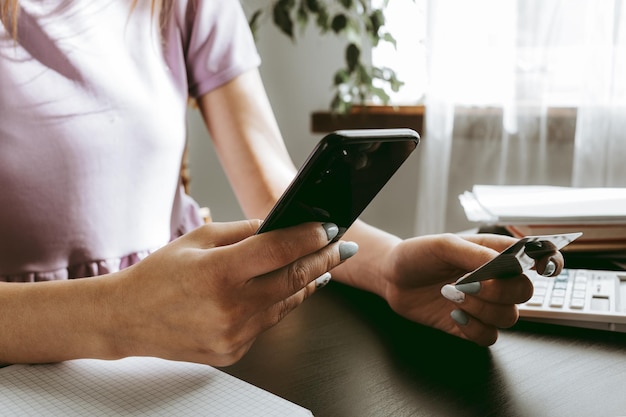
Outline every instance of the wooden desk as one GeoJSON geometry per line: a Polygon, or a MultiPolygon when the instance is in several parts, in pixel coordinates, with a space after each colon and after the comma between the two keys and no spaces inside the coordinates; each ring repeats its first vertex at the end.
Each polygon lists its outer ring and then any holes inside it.
{"type": "Polygon", "coordinates": [[[427,416],[611,416],[626,415],[626,334],[614,333],[520,322],[514,329],[503,331],[497,343],[489,348],[481,348],[471,343],[407,321],[394,314],[383,301],[371,295],[332,282],[308,300],[282,322],[259,338],[248,355],[225,371],[312,410],[316,417],[427,416]]]}

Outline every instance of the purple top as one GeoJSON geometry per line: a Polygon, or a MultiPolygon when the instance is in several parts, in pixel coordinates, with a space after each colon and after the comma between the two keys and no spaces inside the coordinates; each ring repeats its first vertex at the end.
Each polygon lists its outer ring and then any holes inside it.
{"type": "Polygon", "coordinates": [[[186,137],[186,115],[188,96],[198,97],[259,65],[260,60],[238,0],[173,0],[174,11],[159,35],[158,18],[152,18],[148,2],[141,2],[131,14],[129,0],[114,0],[105,2],[20,0],[21,8],[17,44],[0,24],[0,280],[25,281],[71,278],[111,272],[133,263],[199,223],[194,203],[180,191],[179,175],[186,137]]]}

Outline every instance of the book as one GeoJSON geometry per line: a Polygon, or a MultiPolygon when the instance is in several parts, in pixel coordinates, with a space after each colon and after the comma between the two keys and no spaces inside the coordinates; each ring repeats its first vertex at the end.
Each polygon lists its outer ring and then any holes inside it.
{"type": "Polygon", "coordinates": [[[564,224],[532,224],[520,225],[517,224],[513,225],[506,225],[505,228],[515,237],[522,237],[532,235],[547,235],[567,233],[577,231],[583,233],[578,243],[586,243],[591,244],[596,243],[621,245],[626,243],[626,225],[622,226],[611,224],[574,224],[570,225],[564,224]]]}
{"type": "Polygon", "coordinates": [[[509,186],[475,185],[471,191],[467,191],[458,197],[469,220],[491,224],[562,224],[566,225],[581,224],[626,224],[626,188],[583,188],[552,186],[509,186]]]}
{"type": "Polygon", "coordinates": [[[626,188],[584,188],[553,186],[509,186],[477,185],[458,197],[469,220],[487,225],[501,226],[515,237],[560,234],[575,232],[583,232],[582,236],[566,248],[567,251],[616,251],[626,249],[626,188]]]}
{"type": "Polygon", "coordinates": [[[306,409],[210,366],[145,357],[134,357],[113,361],[82,359],[52,364],[32,365],[13,365],[0,369],[0,416],[132,416],[143,415],[157,416],[256,417],[261,416],[284,417],[309,417],[313,414],[306,409]]]}

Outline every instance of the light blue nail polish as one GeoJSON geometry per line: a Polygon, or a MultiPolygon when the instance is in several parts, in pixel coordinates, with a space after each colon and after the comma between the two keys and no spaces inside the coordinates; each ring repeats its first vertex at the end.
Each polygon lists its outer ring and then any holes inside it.
{"type": "Polygon", "coordinates": [[[462,326],[466,326],[469,322],[469,318],[467,314],[464,311],[456,309],[457,310],[453,310],[450,314],[451,318],[458,324],[462,326]]]}
{"type": "Polygon", "coordinates": [[[322,275],[315,280],[316,285],[316,289],[318,289],[322,288],[328,284],[332,278],[330,273],[326,271],[326,273],[322,275]]]}
{"type": "Polygon", "coordinates": [[[342,261],[347,259],[351,257],[357,253],[358,249],[358,245],[354,242],[341,242],[339,245],[340,260],[342,261]]]}
{"type": "Polygon", "coordinates": [[[471,282],[473,283],[460,284],[456,285],[455,288],[460,291],[466,294],[478,294],[481,288],[481,283],[479,282],[471,282]]]}
{"type": "Polygon", "coordinates": [[[325,230],[326,233],[329,241],[333,240],[338,234],[339,230],[338,226],[332,223],[323,223],[322,225],[325,230]]]}
{"type": "Polygon", "coordinates": [[[555,271],[556,271],[556,266],[555,262],[551,259],[550,259],[546,266],[542,275],[548,277],[552,276],[555,271]]]}

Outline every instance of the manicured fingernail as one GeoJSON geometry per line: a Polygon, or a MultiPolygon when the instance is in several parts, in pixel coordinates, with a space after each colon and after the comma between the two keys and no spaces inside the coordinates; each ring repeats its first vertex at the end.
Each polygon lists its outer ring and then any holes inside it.
{"type": "Polygon", "coordinates": [[[481,283],[479,282],[473,282],[471,283],[461,284],[455,285],[456,289],[466,294],[478,294],[481,288],[481,283]]]}
{"type": "Polygon", "coordinates": [[[316,286],[316,290],[322,288],[328,284],[328,283],[331,279],[332,278],[330,273],[326,271],[326,273],[315,279],[316,286]]]}
{"type": "Polygon", "coordinates": [[[458,324],[462,326],[466,326],[469,322],[469,318],[467,314],[464,311],[456,309],[457,310],[453,310],[450,314],[451,318],[458,324]]]}
{"type": "Polygon", "coordinates": [[[357,253],[358,249],[358,245],[354,242],[341,242],[339,246],[340,260],[342,261],[351,257],[357,253]]]}
{"type": "Polygon", "coordinates": [[[534,250],[541,249],[543,245],[544,244],[540,241],[530,241],[525,244],[525,249],[528,250],[534,250]]]}
{"type": "Polygon", "coordinates": [[[325,230],[326,233],[329,241],[333,239],[338,235],[339,231],[339,230],[338,226],[332,223],[323,223],[322,225],[325,230]]]}
{"type": "Polygon", "coordinates": [[[447,284],[441,288],[441,294],[447,299],[456,303],[462,303],[465,299],[465,294],[462,292],[456,289],[454,285],[447,284]]]}
{"type": "Polygon", "coordinates": [[[556,266],[555,262],[551,259],[550,259],[546,266],[542,275],[548,277],[552,276],[552,275],[556,270],[556,266]]]}

